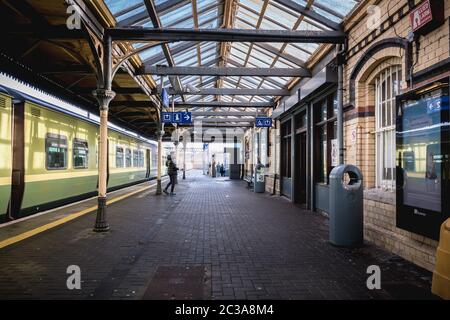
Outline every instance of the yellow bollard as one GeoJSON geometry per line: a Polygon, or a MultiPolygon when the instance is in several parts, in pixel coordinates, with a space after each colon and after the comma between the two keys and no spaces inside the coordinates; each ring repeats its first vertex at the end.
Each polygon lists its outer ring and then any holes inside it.
{"type": "Polygon", "coordinates": [[[436,256],[436,264],[435,269],[433,274],[432,289],[432,293],[437,295],[446,300],[450,300],[450,217],[441,226],[439,246],[438,245],[436,256]]]}

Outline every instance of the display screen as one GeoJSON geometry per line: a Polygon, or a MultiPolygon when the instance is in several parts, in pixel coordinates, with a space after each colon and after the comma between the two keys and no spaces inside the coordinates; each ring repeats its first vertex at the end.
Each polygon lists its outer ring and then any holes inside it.
{"type": "Polygon", "coordinates": [[[443,110],[449,110],[449,100],[447,88],[435,90],[420,96],[416,99],[403,101],[398,110],[397,125],[397,162],[403,175],[403,204],[409,206],[438,212],[442,212],[442,176],[448,162],[447,148],[443,146],[449,142],[443,140],[444,132],[449,130],[448,117],[443,118],[443,110]]]}

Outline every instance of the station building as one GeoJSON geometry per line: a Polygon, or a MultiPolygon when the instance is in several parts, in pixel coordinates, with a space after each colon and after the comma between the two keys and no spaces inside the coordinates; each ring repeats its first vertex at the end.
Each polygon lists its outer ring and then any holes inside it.
{"type": "MultiPolygon", "coordinates": [[[[364,238],[426,269],[434,270],[437,237],[414,221],[399,226],[402,212],[396,198],[396,167],[399,161],[405,164],[409,159],[401,159],[402,155],[398,148],[396,153],[396,119],[400,97],[423,96],[427,97],[442,96],[442,101],[448,101],[448,78],[450,74],[449,40],[450,34],[450,1],[378,1],[372,0],[357,7],[343,22],[344,28],[348,35],[348,42],[342,52],[338,53],[335,46],[328,45],[315,52],[308,65],[313,73],[312,79],[304,79],[292,85],[295,95],[280,99],[272,114],[276,125],[270,129],[249,129],[244,139],[245,175],[251,175],[253,168],[248,164],[260,161],[267,166],[266,192],[286,197],[292,202],[319,213],[328,215],[329,173],[338,164],[337,129],[338,64],[341,56],[344,61],[343,93],[344,97],[344,149],[345,163],[357,165],[364,175],[364,238]]],[[[414,156],[414,170],[419,176],[427,173],[429,149],[426,141],[419,141],[411,144],[403,153],[404,158],[414,156]]],[[[432,166],[440,162],[434,158],[432,166]]]]}

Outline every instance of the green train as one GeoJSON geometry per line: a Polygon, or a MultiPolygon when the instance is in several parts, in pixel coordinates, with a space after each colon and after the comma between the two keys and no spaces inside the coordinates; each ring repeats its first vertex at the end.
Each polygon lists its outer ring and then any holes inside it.
{"type": "MultiPolygon", "coordinates": [[[[99,128],[98,121],[89,117],[85,117],[57,106],[4,87],[0,87],[0,223],[16,219],[96,195],[98,183],[98,150],[99,128]]],[[[109,127],[108,132],[108,191],[128,186],[155,178],[157,166],[157,142],[144,139],[123,130],[109,127]]]]}

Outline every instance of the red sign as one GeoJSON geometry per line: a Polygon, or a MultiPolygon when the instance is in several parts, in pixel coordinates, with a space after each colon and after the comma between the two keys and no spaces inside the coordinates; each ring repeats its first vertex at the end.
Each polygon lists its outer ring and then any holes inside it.
{"type": "Polygon", "coordinates": [[[433,20],[433,16],[431,8],[430,1],[429,0],[425,0],[425,1],[416,7],[410,14],[410,20],[413,32],[414,32],[420,29],[433,20]]]}

